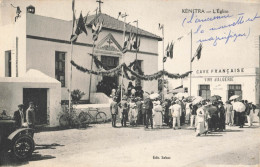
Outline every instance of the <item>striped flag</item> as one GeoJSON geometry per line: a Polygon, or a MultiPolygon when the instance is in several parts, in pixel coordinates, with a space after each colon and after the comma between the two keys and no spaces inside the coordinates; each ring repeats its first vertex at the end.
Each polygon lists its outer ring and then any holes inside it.
{"type": "Polygon", "coordinates": [[[102,29],[103,25],[103,22],[105,21],[99,22],[99,20],[96,24],[95,21],[92,25],[93,40],[96,41],[98,38],[98,36],[102,29]]]}

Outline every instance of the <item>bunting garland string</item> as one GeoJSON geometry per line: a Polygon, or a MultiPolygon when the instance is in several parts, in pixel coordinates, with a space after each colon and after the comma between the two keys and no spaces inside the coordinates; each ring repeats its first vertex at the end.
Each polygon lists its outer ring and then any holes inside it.
{"type": "MultiPolygon", "coordinates": [[[[94,61],[97,68],[102,68],[106,70],[107,69],[109,68],[101,62],[96,56],[93,56],[93,54],[88,54],[94,58],[94,61]]],[[[138,68],[138,70],[141,70],[139,66],[134,66],[136,64],[137,60],[135,60],[128,65],[128,66],[130,69],[133,65],[135,68],[138,68]]]]}
{"type": "Polygon", "coordinates": [[[129,77],[131,76],[129,76],[127,70],[126,72],[126,68],[123,68],[124,76],[129,80],[135,81],[134,80],[137,78],[133,76],[129,77]]]}
{"type": "Polygon", "coordinates": [[[133,77],[135,77],[142,80],[154,80],[159,78],[163,75],[165,75],[169,77],[170,78],[176,79],[183,78],[187,77],[193,71],[189,71],[183,74],[176,74],[170,73],[164,70],[164,71],[162,70],[150,75],[142,75],[132,70],[124,63],[120,65],[119,64],[116,68],[109,70],[104,70],[96,71],[90,70],[81,66],[77,65],[72,59],[71,63],[75,68],[81,71],[86,73],[86,72],[90,74],[106,76],[123,75],[120,73],[122,66],[126,75],[127,79],[133,80],[133,77]],[[130,72],[132,76],[130,78],[129,76],[126,72],[130,72]]]}
{"type": "Polygon", "coordinates": [[[116,72],[120,71],[123,64],[120,65],[115,68],[108,70],[100,69],[102,70],[96,71],[90,70],[81,66],[77,65],[72,59],[71,64],[79,70],[86,73],[86,72],[90,74],[98,75],[107,76],[113,76],[116,72]]]}

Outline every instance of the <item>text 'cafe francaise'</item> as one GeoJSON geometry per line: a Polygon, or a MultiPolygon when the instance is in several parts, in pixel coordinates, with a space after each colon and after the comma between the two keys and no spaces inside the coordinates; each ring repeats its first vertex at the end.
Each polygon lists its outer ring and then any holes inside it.
{"type": "Polygon", "coordinates": [[[217,69],[203,70],[197,70],[196,72],[197,74],[201,74],[216,73],[228,74],[231,73],[237,73],[244,72],[244,68],[231,68],[229,69],[217,69]]]}

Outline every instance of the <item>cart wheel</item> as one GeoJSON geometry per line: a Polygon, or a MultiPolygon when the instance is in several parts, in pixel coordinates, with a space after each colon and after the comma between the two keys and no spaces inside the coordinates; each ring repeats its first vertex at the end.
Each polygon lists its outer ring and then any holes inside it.
{"type": "Polygon", "coordinates": [[[59,121],[60,126],[63,127],[68,127],[69,125],[69,118],[65,115],[61,115],[59,121]]]}
{"type": "Polygon", "coordinates": [[[82,126],[86,127],[90,124],[91,120],[90,116],[85,112],[81,111],[83,112],[80,112],[79,116],[78,116],[81,126],[84,125],[82,126]]]}
{"type": "Polygon", "coordinates": [[[107,117],[105,113],[103,112],[98,112],[96,116],[96,122],[99,123],[105,123],[107,121],[107,117]]]}
{"type": "Polygon", "coordinates": [[[28,159],[31,156],[35,146],[33,138],[28,135],[22,135],[17,138],[16,138],[14,142],[13,141],[12,151],[15,157],[20,160],[24,160],[28,159]]]}

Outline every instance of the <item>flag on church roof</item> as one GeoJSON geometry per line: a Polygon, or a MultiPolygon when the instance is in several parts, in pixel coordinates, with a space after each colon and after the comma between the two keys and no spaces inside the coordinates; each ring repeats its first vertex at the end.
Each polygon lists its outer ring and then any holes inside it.
{"type": "MultiPolygon", "coordinates": [[[[87,23],[88,27],[92,27],[93,23],[97,20],[103,20],[103,22],[102,29],[111,30],[119,31],[123,32],[124,28],[124,22],[116,19],[117,18],[115,18],[103,13],[99,13],[96,15],[92,15],[88,16],[88,20],[87,23]]],[[[139,28],[138,29],[138,34],[141,36],[147,37],[151,38],[156,39],[159,41],[160,41],[163,39],[159,36],[154,34],[139,28]]],[[[135,26],[129,25],[127,26],[126,27],[126,34],[129,34],[131,30],[134,32],[136,32],[137,28],[135,26]]]]}
{"type": "Polygon", "coordinates": [[[77,35],[81,34],[83,31],[87,36],[87,32],[84,21],[86,19],[83,19],[82,12],[80,14],[80,18],[79,16],[77,27],[75,33],[77,35]]]}
{"type": "Polygon", "coordinates": [[[125,40],[123,44],[122,53],[126,53],[128,48],[129,42],[130,35],[127,39],[125,36],[125,40]]]}
{"type": "Polygon", "coordinates": [[[103,20],[101,23],[98,19],[97,24],[95,21],[92,25],[93,40],[96,41],[98,38],[98,36],[102,29],[103,24],[103,20]]]}
{"type": "Polygon", "coordinates": [[[139,51],[140,43],[140,37],[141,36],[137,35],[136,36],[133,47],[135,50],[139,51]]]}
{"type": "Polygon", "coordinates": [[[132,30],[129,35],[130,39],[129,37],[129,50],[132,50],[132,48],[134,44],[136,35],[133,33],[132,34],[132,30]]]}
{"type": "Polygon", "coordinates": [[[81,11],[80,16],[78,20],[77,25],[75,32],[76,33],[71,35],[71,40],[72,42],[76,42],[78,36],[83,32],[87,35],[86,25],[84,21],[85,19],[86,21],[86,17],[84,20],[83,18],[82,13],[81,11]]]}

